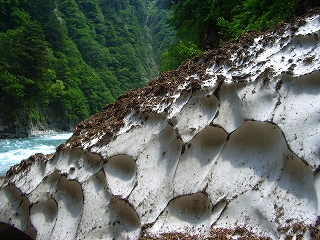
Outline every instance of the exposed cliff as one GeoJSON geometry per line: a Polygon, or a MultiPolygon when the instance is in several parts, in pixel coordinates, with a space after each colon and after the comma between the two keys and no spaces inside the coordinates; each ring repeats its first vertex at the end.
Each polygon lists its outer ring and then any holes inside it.
{"type": "Polygon", "coordinates": [[[145,239],[161,237],[228,239],[244,236],[250,239],[281,239],[292,238],[319,239],[320,167],[319,157],[320,81],[320,9],[290,24],[285,24],[268,33],[248,32],[235,41],[187,62],[176,70],[164,74],[144,87],[130,92],[77,126],[72,137],[51,156],[37,155],[12,168],[1,181],[0,200],[0,221],[11,225],[38,239],[145,239]]]}

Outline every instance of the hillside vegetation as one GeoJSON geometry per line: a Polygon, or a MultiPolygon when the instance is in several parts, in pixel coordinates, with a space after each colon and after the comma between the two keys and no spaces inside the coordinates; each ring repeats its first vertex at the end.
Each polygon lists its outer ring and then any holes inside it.
{"type": "Polygon", "coordinates": [[[54,128],[68,130],[78,122],[101,110],[104,105],[113,101],[120,95],[129,90],[143,86],[146,82],[158,74],[161,52],[169,46],[173,38],[173,30],[165,25],[169,11],[161,8],[161,1],[125,0],[110,1],[106,0],[50,0],[46,1],[28,0],[0,0],[0,103],[2,107],[0,115],[0,126],[10,132],[26,132],[34,125],[49,125],[54,128]],[[17,131],[17,127],[24,128],[17,131]]]}
{"type": "Polygon", "coordinates": [[[0,119],[0,137],[12,137],[29,135],[32,128],[51,128],[61,130],[71,130],[75,124],[98,112],[107,104],[114,101],[123,93],[143,86],[161,72],[174,69],[186,60],[202,53],[206,50],[218,47],[221,43],[234,39],[244,31],[253,30],[264,31],[305,12],[309,9],[320,4],[315,0],[237,0],[233,1],[211,0],[60,0],[39,1],[35,0],[0,0],[0,102],[1,106],[0,119]]]}
{"type": "Polygon", "coordinates": [[[235,0],[231,1],[217,0],[164,0],[163,5],[168,9],[172,10],[173,13],[168,22],[170,26],[174,27],[177,32],[177,37],[178,41],[169,48],[163,55],[163,61],[162,70],[169,70],[178,67],[182,61],[199,54],[206,50],[216,48],[222,43],[236,38],[245,31],[253,30],[258,31],[265,31],[274,27],[280,22],[288,22],[296,16],[302,15],[308,10],[316,6],[320,6],[320,2],[316,0],[235,0]]]}

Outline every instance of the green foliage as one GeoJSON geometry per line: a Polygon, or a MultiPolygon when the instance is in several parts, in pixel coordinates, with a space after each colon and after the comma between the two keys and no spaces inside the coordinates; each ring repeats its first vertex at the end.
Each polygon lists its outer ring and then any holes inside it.
{"type": "Polygon", "coordinates": [[[167,10],[159,10],[159,0],[121,0],[117,1],[99,0],[50,0],[46,1],[30,0],[0,0],[0,95],[0,105],[8,105],[14,103],[15,109],[5,108],[13,117],[20,113],[28,113],[27,119],[40,120],[39,114],[43,113],[55,115],[57,119],[74,124],[99,111],[106,105],[128,90],[142,86],[155,75],[155,64],[151,64],[152,61],[160,62],[161,53],[171,42],[166,32],[164,23],[167,18],[167,10]],[[152,2],[152,10],[148,7],[152,2]],[[157,23],[161,18],[161,24],[157,23]],[[152,27],[157,24],[157,28],[152,27]]]}
{"type": "Polygon", "coordinates": [[[211,12],[210,11],[211,7],[214,2],[213,0],[176,0],[174,1],[168,0],[162,2],[163,5],[172,10],[172,14],[168,22],[170,26],[176,28],[176,39],[179,40],[177,44],[171,46],[163,53],[161,58],[162,64],[161,71],[171,70],[177,67],[187,59],[202,53],[205,48],[206,43],[204,39],[208,33],[208,29],[215,25],[215,20],[210,17],[211,12]]]}
{"type": "Polygon", "coordinates": [[[258,30],[263,31],[274,27],[278,22],[288,20],[292,14],[297,2],[296,0],[236,0],[232,1],[214,0],[166,0],[164,4],[174,12],[169,22],[177,31],[177,37],[185,41],[191,41],[201,49],[217,47],[221,41],[229,40],[240,35],[245,30],[258,30]]]}
{"type": "Polygon", "coordinates": [[[0,73],[0,80],[1,78],[0,85],[0,93],[2,96],[6,96],[7,99],[20,99],[24,97],[25,95],[25,87],[20,81],[19,77],[15,75],[11,74],[6,70],[1,70],[0,73]]]}
{"type": "Polygon", "coordinates": [[[243,2],[243,4],[233,8],[234,17],[229,21],[223,17],[219,17],[218,24],[222,29],[221,34],[223,39],[227,39],[234,38],[238,36],[245,30],[255,30],[264,31],[272,28],[279,22],[288,20],[290,15],[295,7],[295,1],[289,0],[281,0],[283,1],[275,0],[248,0],[243,2]]]}
{"type": "Polygon", "coordinates": [[[53,59],[53,56],[44,39],[44,34],[39,23],[35,21],[30,21],[25,23],[20,27],[14,30],[8,30],[6,34],[2,34],[0,45],[1,52],[3,53],[1,56],[1,61],[3,64],[2,74],[6,76],[4,85],[10,82],[12,92],[19,92],[18,96],[23,96],[26,101],[36,98],[42,101],[46,95],[46,90],[51,81],[55,76],[54,70],[51,69],[51,63],[53,59]],[[15,91],[13,86],[17,89],[15,91]]]}
{"type": "Polygon", "coordinates": [[[209,14],[210,4],[211,1],[205,0],[188,0],[184,1],[180,0],[177,4],[173,5],[173,15],[169,22],[173,26],[177,28],[177,36],[181,39],[186,41],[190,41],[194,43],[199,47],[203,46],[202,45],[202,41],[204,37],[206,28],[209,23],[208,21],[205,21],[208,14],[209,14]]]}
{"type": "Polygon", "coordinates": [[[199,50],[195,44],[190,42],[187,43],[180,41],[176,44],[171,46],[168,50],[163,53],[162,58],[162,66],[161,71],[166,71],[171,70],[176,68],[183,62],[187,59],[189,59],[195,56],[199,55],[204,52],[200,50],[199,50]]]}
{"type": "Polygon", "coordinates": [[[29,116],[31,121],[35,123],[44,122],[45,120],[45,116],[43,116],[43,114],[38,110],[40,109],[34,108],[30,108],[29,111],[29,116]]]}
{"type": "Polygon", "coordinates": [[[141,1],[129,2],[123,1],[119,1],[115,3],[107,1],[89,1],[83,0],[78,2],[66,0],[60,2],[59,7],[66,22],[70,38],[77,46],[84,61],[98,73],[98,78],[101,78],[105,85],[110,89],[109,93],[113,95],[107,99],[113,99],[128,90],[142,86],[150,76],[150,70],[144,67],[148,53],[146,50],[146,43],[143,37],[143,27],[140,22],[143,17],[144,12],[139,11],[132,5],[145,4],[141,1]],[[113,84],[108,83],[111,80],[113,84]]]}
{"type": "Polygon", "coordinates": [[[62,97],[64,93],[65,87],[63,81],[59,80],[55,80],[57,81],[51,85],[50,90],[49,89],[50,95],[51,95],[53,100],[60,100],[62,97]]]}
{"type": "Polygon", "coordinates": [[[158,72],[161,67],[162,62],[161,61],[161,56],[172,44],[174,42],[175,32],[174,28],[168,25],[167,22],[171,15],[171,11],[169,11],[163,7],[163,3],[162,0],[148,0],[147,3],[148,10],[147,19],[147,25],[146,29],[148,36],[151,41],[152,53],[153,53],[149,59],[149,65],[155,65],[156,70],[154,71],[158,72]]]}
{"type": "Polygon", "coordinates": [[[22,6],[21,5],[26,1],[21,1],[20,4],[18,0],[0,0],[0,31],[6,31],[6,30],[21,26],[24,23],[30,20],[30,16],[29,13],[24,10],[22,6]]]}
{"type": "Polygon", "coordinates": [[[178,67],[185,60],[201,53],[206,49],[217,47],[220,43],[234,38],[246,30],[258,30],[263,31],[273,27],[280,21],[286,21],[295,11],[296,6],[301,6],[307,1],[287,0],[236,0],[230,1],[216,0],[58,0],[41,1],[37,0],[0,0],[0,105],[5,106],[14,105],[15,109],[3,108],[3,115],[14,117],[29,111],[27,118],[39,120],[41,113],[53,112],[59,119],[73,124],[97,112],[105,105],[115,100],[118,96],[131,89],[141,87],[150,79],[157,75],[159,70],[164,71],[178,67]]]}
{"type": "Polygon", "coordinates": [[[90,112],[89,109],[85,95],[83,93],[80,88],[74,87],[76,88],[71,88],[64,92],[61,101],[63,108],[65,111],[64,113],[73,124],[77,123],[77,122],[88,117],[90,112]]]}

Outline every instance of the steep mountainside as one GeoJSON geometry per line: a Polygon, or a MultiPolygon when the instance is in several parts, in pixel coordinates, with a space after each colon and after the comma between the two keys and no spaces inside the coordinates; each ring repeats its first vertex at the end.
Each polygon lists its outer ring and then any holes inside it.
{"type": "Polygon", "coordinates": [[[75,124],[93,114],[98,112],[107,104],[113,101],[120,95],[132,89],[141,87],[158,74],[159,58],[164,47],[168,46],[173,37],[172,30],[167,28],[165,23],[168,11],[161,8],[161,0],[130,0],[107,1],[103,0],[60,0],[39,1],[31,0],[20,1],[10,0],[0,0],[0,48],[1,52],[0,61],[0,103],[3,107],[0,113],[0,138],[7,137],[19,137],[28,135],[33,127],[47,127],[62,130],[71,130],[75,124]],[[161,24],[155,24],[157,18],[161,24]]]}
{"type": "Polygon", "coordinates": [[[220,48],[190,60],[176,70],[164,74],[144,87],[122,95],[119,99],[77,126],[72,137],[57,149],[55,154],[46,156],[38,154],[11,168],[5,177],[0,179],[0,221],[23,231],[34,239],[197,239],[320,239],[320,160],[320,127],[319,123],[320,115],[320,9],[315,9],[306,16],[288,24],[279,25],[276,29],[265,33],[247,32],[236,41],[227,43],[220,48]]]}

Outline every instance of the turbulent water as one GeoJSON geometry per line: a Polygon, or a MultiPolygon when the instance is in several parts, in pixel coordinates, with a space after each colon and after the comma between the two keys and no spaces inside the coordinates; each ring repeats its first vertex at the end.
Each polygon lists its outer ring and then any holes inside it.
{"type": "Polygon", "coordinates": [[[0,175],[5,175],[7,171],[12,166],[18,163],[32,155],[36,153],[41,153],[46,154],[53,153],[58,145],[64,142],[71,137],[72,133],[64,133],[62,134],[61,133],[57,134],[43,135],[39,136],[26,138],[12,139],[0,139],[0,175]]]}

